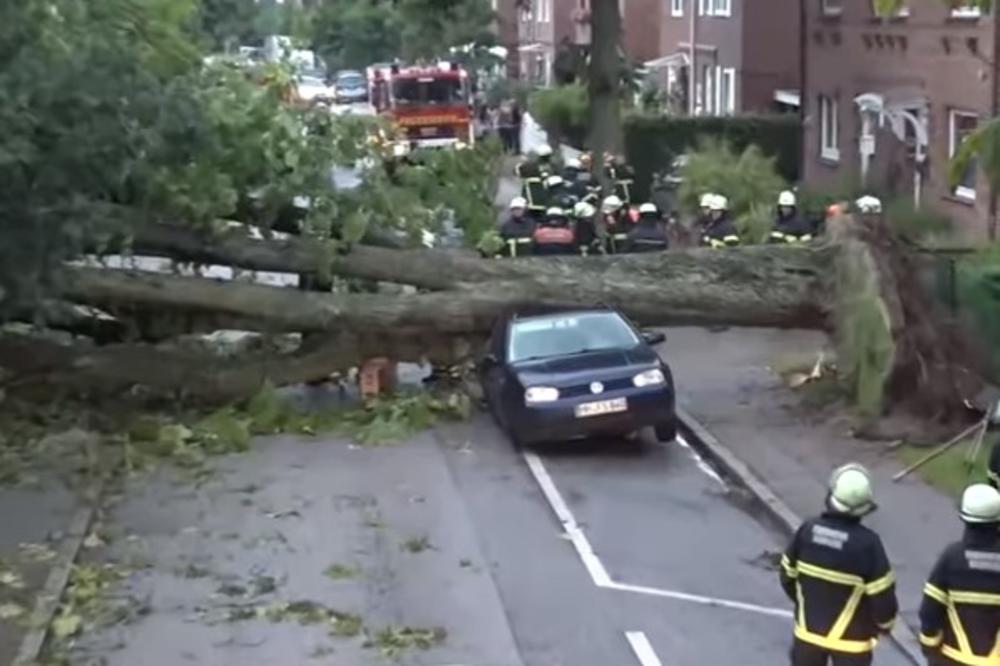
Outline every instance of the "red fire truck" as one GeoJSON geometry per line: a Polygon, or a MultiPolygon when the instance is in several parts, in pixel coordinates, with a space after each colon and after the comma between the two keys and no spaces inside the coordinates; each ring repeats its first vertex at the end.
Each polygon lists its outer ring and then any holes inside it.
{"type": "Polygon", "coordinates": [[[443,63],[433,66],[376,65],[368,69],[370,101],[377,111],[392,121],[399,139],[420,147],[442,147],[460,144],[472,145],[474,138],[469,74],[456,63],[443,63]]]}

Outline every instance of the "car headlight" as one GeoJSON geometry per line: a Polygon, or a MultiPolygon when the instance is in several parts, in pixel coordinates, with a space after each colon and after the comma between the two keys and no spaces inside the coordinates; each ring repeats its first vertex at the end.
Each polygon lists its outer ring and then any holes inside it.
{"type": "Polygon", "coordinates": [[[525,390],[525,404],[531,404],[553,402],[559,398],[559,390],[553,387],[535,386],[537,387],[530,387],[525,390]]]}
{"type": "Polygon", "coordinates": [[[659,369],[653,369],[639,373],[633,377],[633,385],[639,388],[664,384],[666,380],[663,372],[659,369]]]}

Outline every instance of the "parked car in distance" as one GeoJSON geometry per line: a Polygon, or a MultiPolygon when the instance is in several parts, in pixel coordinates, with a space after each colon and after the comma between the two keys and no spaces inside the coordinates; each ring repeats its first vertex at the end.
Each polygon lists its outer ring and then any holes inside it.
{"type": "Polygon", "coordinates": [[[600,435],[628,435],[652,426],[661,441],[672,441],[676,436],[675,391],[671,370],[652,347],[666,340],[664,333],[639,331],[618,311],[604,307],[572,310],[553,309],[513,312],[499,318],[493,329],[484,358],[479,363],[478,372],[488,406],[499,426],[519,445],[580,439],[600,435]]]}
{"type": "Polygon", "coordinates": [[[306,71],[299,74],[296,78],[296,87],[299,98],[306,103],[324,103],[329,102],[332,96],[331,91],[322,73],[318,71],[306,71]]]}
{"type": "Polygon", "coordinates": [[[364,75],[360,72],[352,70],[342,70],[337,73],[334,79],[334,91],[335,103],[340,104],[348,104],[366,102],[368,101],[368,92],[367,81],[364,75]]]}

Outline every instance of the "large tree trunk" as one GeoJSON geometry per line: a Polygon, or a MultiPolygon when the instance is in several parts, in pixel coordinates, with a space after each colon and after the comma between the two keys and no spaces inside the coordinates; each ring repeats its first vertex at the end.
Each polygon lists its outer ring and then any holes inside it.
{"type": "Polygon", "coordinates": [[[619,91],[621,74],[620,70],[621,64],[619,50],[621,27],[621,19],[618,0],[593,0],[591,7],[591,54],[589,78],[590,124],[589,144],[595,158],[593,163],[596,177],[607,188],[601,156],[606,152],[619,153],[622,146],[621,112],[619,91]]]}

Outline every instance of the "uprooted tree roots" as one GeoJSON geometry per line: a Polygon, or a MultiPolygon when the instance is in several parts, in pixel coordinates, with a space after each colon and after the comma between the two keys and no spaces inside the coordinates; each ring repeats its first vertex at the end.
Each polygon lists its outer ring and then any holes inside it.
{"type": "Polygon", "coordinates": [[[531,304],[616,306],[644,326],[685,324],[817,328],[835,331],[852,390],[866,410],[878,412],[886,387],[892,400],[906,399],[942,419],[962,409],[972,378],[952,334],[937,322],[904,249],[877,220],[833,220],[829,242],[816,247],[756,246],[721,251],[702,249],[678,250],[663,254],[490,261],[460,252],[394,249],[364,245],[337,248],[301,237],[282,240],[255,240],[242,228],[211,236],[175,226],[147,225],[130,242],[135,256],[165,257],[178,262],[225,265],[244,271],[273,271],[408,285],[411,293],[364,293],[320,292],[186,275],[74,265],[65,267],[57,297],[48,306],[51,325],[84,335],[67,344],[26,334],[0,336],[0,365],[8,374],[8,389],[66,388],[77,392],[111,394],[140,387],[156,395],[182,395],[201,401],[224,402],[247,398],[266,384],[285,385],[318,379],[360,365],[365,358],[386,357],[398,361],[460,362],[475,356],[497,315],[507,309],[531,304]],[[265,334],[302,333],[304,342],[292,353],[253,352],[228,358],[174,344],[174,337],[219,330],[246,330],[265,334]],[[100,309],[99,318],[72,305],[100,309]]]}

